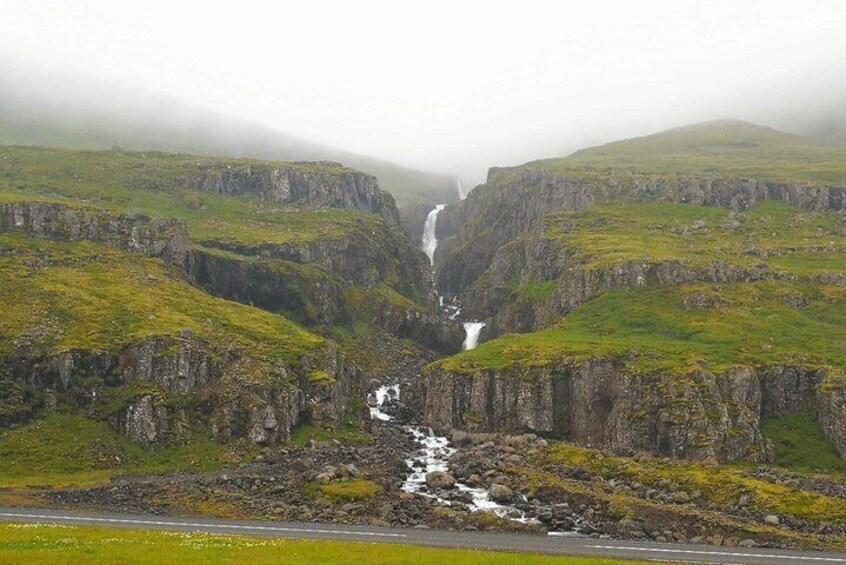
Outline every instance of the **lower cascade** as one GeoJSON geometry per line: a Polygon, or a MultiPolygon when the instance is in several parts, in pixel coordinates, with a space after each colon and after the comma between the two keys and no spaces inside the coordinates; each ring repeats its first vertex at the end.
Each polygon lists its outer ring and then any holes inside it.
{"type": "MultiPolygon", "coordinates": [[[[406,462],[412,470],[401,488],[406,492],[434,498],[444,505],[452,505],[451,501],[426,492],[426,475],[433,472],[441,472],[445,473],[449,471],[448,461],[457,450],[450,445],[447,437],[435,435],[431,427],[408,425],[403,429],[411,434],[419,447],[419,451],[413,452],[406,462]]],[[[483,488],[473,487],[457,482],[454,486],[459,493],[467,494],[472,502],[468,505],[471,511],[490,511],[501,517],[525,523],[533,523],[537,521],[527,516],[525,512],[515,507],[500,504],[491,500],[489,493],[483,488]]],[[[391,423],[396,419],[384,411],[385,404],[399,398],[400,384],[380,386],[373,394],[374,405],[370,406],[371,420],[391,423]]]]}
{"type": "Polygon", "coordinates": [[[477,346],[481,331],[486,326],[486,322],[462,322],[466,335],[466,337],[462,347],[464,351],[473,349],[477,346]]]}

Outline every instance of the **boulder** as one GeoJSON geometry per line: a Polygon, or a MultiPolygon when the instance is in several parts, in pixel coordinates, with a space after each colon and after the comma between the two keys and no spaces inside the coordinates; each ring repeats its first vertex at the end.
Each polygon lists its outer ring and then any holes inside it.
{"type": "Polygon", "coordinates": [[[426,478],[426,483],[430,488],[443,489],[451,489],[455,487],[456,479],[451,475],[447,473],[439,471],[434,471],[426,474],[425,480],[426,478]]]}
{"type": "Polygon", "coordinates": [[[513,490],[504,485],[497,483],[493,483],[489,489],[488,494],[493,501],[502,504],[512,502],[514,495],[513,490]]]}

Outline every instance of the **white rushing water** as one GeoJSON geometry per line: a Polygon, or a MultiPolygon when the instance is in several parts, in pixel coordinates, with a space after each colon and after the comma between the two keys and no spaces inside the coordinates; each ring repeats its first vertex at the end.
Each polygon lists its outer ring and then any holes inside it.
{"type": "Polygon", "coordinates": [[[438,244],[436,233],[437,215],[444,209],[445,205],[437,205],[427,216],[424,226],[424,231],[422,241],[422,248],[428,257],[433,266],[434,254],[438,244]]]}
{"type": "Polygon", "coordinates": [[[381,386],[373,393],[375,397],[375,406],[370,406],[370,413],[371,419],[383,421],[391,421],[393,418],[382,410],[386,400],[390,399],[395,401],[399,396],[399,384],[388,386],[381,386]]]}
{"type": "Polygon", "coordinates": [[[481,330],[486,326],[486,322],[464,322],[463,325],[466,335],[463,345],[463,350],[469,350],[473,349],[477,346],[481,330]]]}
{"type": "MultiPolygon", "coordinates": [[[[448,460],[457,450],[449,445],[447,437],[435,435],[431,428],[420,426],[406,426],[405,430],[411,433],[420,448],[405,461],[413,470],[402,485],[402,490],[406,492],[434,498],[444,505],[451,505],[452,501],[441,498],[426,491],[426,475],[431,472],[449,472],[448,460]]],[[[461,493],[467,494],[472,502],[468,505],[471,511],[483,510],[492,512],[501,517],[523,522],[535,521],[527,517],[525,513],[514,507],[502,505],[491,500],[487,490],[456,482],[456,489],[461,493]]],[[[373,394],[374,406],[370,407],[371,418],[385,422],[395,419],[383,410],[385,402],[398,399],[400,388],[398,384],[379,387],[373,394]]]]}

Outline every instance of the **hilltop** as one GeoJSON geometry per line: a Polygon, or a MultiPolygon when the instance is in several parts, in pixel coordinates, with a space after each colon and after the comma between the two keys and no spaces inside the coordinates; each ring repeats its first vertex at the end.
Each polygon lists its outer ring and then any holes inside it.
{"type": "Polygon", "coordinates": [[[655,174],[708,174],[755,178],[762,180],[793,182],[828,182],[841,183],[846,181],[846,148],[827,145],[799,136],[737,120],[718,120],[676,128],[647,136],[619,141],[580,150],[565,158],[544,160],[527,164],[527,168],[550,172],[581,171],[591,170],[597,172],[615,170],[655,174]]]}

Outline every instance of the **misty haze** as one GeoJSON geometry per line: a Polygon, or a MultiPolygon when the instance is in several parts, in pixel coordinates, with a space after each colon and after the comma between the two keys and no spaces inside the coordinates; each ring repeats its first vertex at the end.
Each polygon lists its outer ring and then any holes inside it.
{"type": "Polygon", "coordinates": [[[450,563],[614,565],[653,563],[846,563],[846,72],[846,5],[841,2],[727,1],[548,3],[243,2],[236,4],[8,1],[0,21],[0,495],[0,563],[181,563],[450,563]]]}

